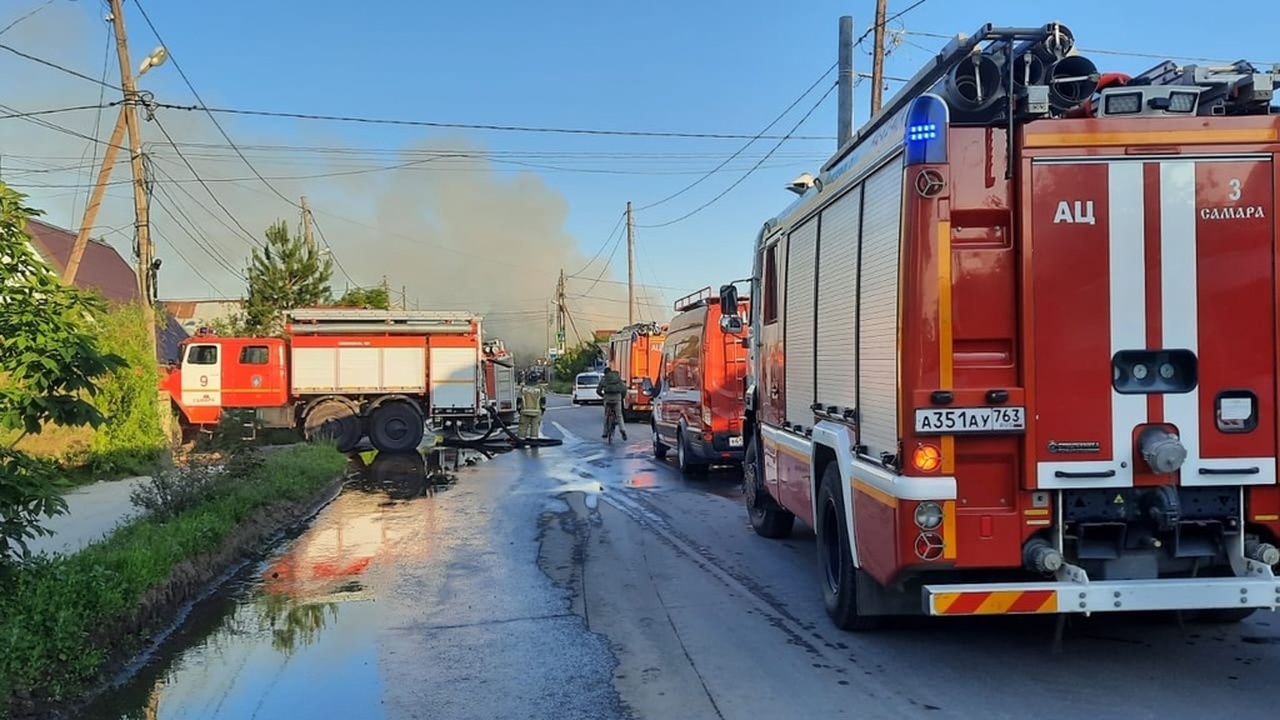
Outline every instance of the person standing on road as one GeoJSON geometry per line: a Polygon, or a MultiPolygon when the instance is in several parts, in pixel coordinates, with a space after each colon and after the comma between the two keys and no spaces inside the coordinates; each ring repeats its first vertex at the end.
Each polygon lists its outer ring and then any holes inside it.
{"type": "Polygon", "coordinates": [[[521,391],[520,424],[519,422],[518,436],[523,439],[535,439],[540,437],[541,416],[545,405],[545,397],[542,387],[538,385],[535,377],[529,376],[521,391]]]}
{"type": "Polygon", "coordinates": [[[622,413],[622,399],[627,391],[627,386],[618,372],[606,366],[603,376],[596,389],[597,394],[603,398],[605,411],[602,438],[607,439],[609,435],[608,419],[611,407],[618,420],[618,425],[623,441],[627,439],[622,413]]]}

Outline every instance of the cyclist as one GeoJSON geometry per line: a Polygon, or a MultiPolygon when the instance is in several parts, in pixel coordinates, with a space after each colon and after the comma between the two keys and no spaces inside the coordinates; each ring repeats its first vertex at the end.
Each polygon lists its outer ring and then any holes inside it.
{"type": "Polygon", "coordinates": [[[605,411],[602,438],[608,439],[610,435],[610,415],[616,418],[622,439],[626,440],[627,436],[622,419],[622,399],[627,391],[627,386],[618,372],[607,366],[603,376],[596,389],[597,394],[603,398],[605,411]]]}

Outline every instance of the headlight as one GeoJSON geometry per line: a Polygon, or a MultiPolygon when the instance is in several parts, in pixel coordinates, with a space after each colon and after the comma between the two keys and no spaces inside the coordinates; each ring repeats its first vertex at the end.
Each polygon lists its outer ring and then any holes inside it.
{"type": "Polygon", "coordinates": [[[941,525],[943,518],[943,512],[941,507],[938,503],[931,501],[926,501],[920,503],[916,508],[914,516],[915,522],[921,529],[928,530],[935,529],[941,525]]]}

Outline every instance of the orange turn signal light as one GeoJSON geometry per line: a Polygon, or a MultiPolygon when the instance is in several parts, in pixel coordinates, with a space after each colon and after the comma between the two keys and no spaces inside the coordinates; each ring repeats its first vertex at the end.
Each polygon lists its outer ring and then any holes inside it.
{"type": "Polygon", "coordinates": [[[941,451],[938,447],[927,444],[919,444],[913,454],[913,463],[916,469],[923,472],[932,472],[936,470],[940,467],[942,459],[941,451]]]}

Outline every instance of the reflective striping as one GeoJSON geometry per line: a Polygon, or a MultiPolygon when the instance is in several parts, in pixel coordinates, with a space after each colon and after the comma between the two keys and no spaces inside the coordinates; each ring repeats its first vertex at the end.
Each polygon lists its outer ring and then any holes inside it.
{"type": "Polygon", "coordinates": [[[942,532],[944,547],[943,559],[952,560],[956,558],[958,550],[956,542],[957,533],[956,522],[956,501],[949,500],[942,503],[943,511],[943,519],[942,532]]]}
{"type": "MultiPolygon", "coordinates": [[[[938,335],[940,386],[940,390],[952,390],[954,381],[953,318],[952,310],[951,239],[951,222],[942,220],[937,226],[939,290],[938,300],[939,308],[939,331],[938,335]]],[[[953,435],[945,435],[941,437],[942,473],[950,475],[954,473],[955,461],[954,453],[955,439],[953,435]]]]}
{"type": "Polygon", "coordinates": [[[933,596],[933,615],[982,615],[1057,613],[1057,590],[1029,590],[1027,591],[1006,591],[938,593],[933,596]]]}
{"type": "Polygon", "coordinates": [[[898,504],[897,498],[892,496],[880,489],[871,485],[864,481],[855,477],[853,481],[853,486],[855,490],[865,494],[880,503],[891,508],[897,508],[898,504]]]}

